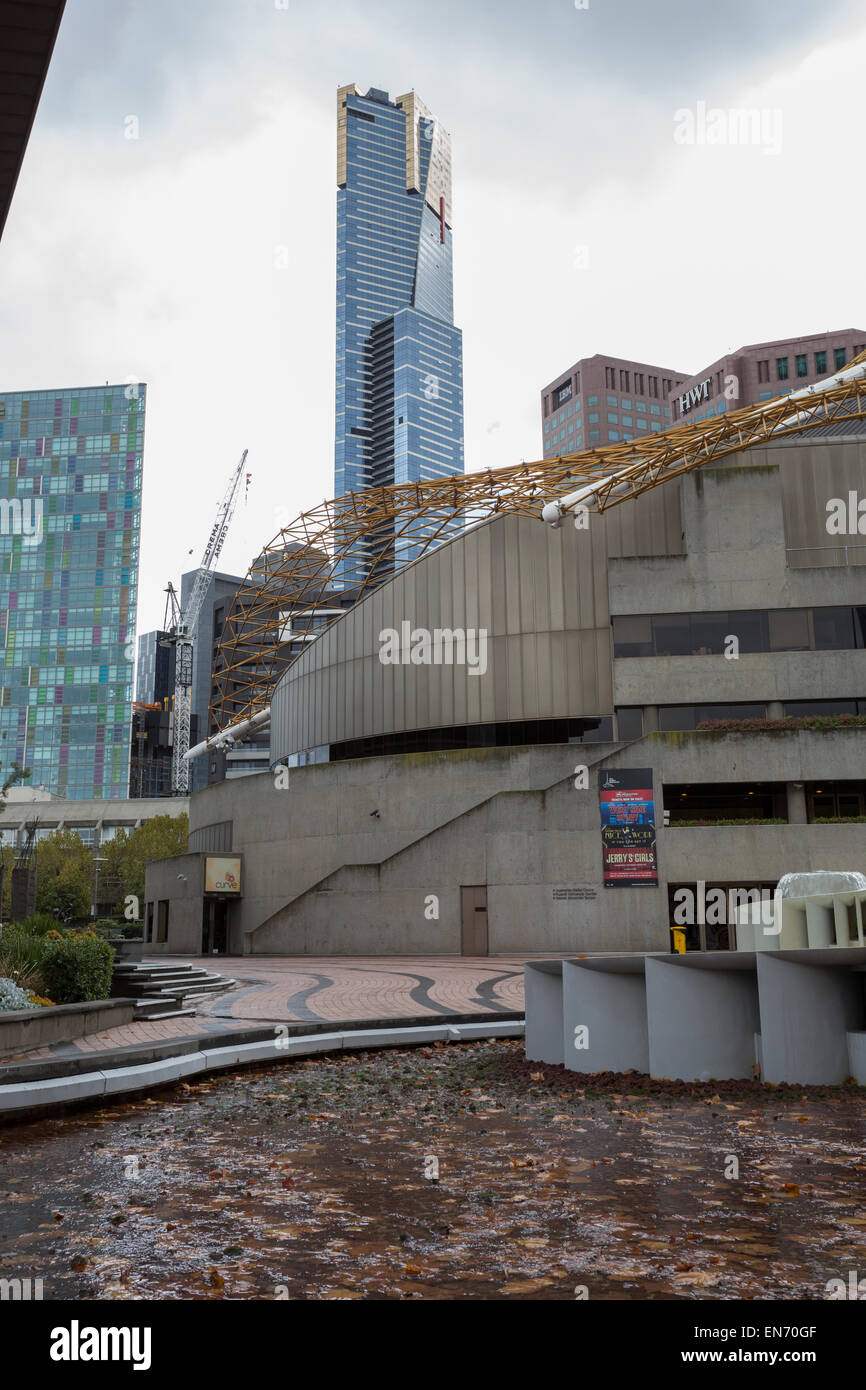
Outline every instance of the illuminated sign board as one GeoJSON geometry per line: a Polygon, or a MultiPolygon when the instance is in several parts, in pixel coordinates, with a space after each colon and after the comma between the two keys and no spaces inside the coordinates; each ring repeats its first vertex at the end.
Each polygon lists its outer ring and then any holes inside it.
{"type": "Polygon", "coordinates": [[[215,857],[207,856],[205,863],[205,880],[204,893],[239,895],[241,890],[241,857],[215,857]]]}

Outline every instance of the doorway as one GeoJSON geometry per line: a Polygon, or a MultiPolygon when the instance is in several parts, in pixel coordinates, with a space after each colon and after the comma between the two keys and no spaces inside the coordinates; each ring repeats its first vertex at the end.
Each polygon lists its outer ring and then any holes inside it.
{"type": "Polygon", "coordinates": [[[461,954],[471,956],[486,956],[488,952],[488,928],[487,885],[461,886],[461,954]]]}
{"type": "Polygon", "coordinates": [[[214,953],[223,954],[227,952],[227,902],[223,899],[205,899],[203,903],[202,938],[202,955],[209,955],[214,953]]]}

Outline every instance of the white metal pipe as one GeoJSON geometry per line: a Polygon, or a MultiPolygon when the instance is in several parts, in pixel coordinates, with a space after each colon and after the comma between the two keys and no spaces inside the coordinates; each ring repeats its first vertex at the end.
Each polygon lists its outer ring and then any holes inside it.
{"type": "Polygon", "coordinates": [[[201,756],[213,749],[221,749],[232,746],[239,741],[255,732],[260,732],[270,725],[270,705],[251,717],[240,721],[236,724],[211,736],[193,747],[185,755],[186,760],[192,760],[201,756]]]}

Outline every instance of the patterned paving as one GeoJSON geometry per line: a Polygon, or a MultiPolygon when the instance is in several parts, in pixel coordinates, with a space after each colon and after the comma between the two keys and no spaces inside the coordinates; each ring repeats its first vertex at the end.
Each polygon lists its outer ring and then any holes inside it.
{"type": "Polygon", "coordinates": [[[182,1038],[211,1036],[239,1026],[283,1022],[335,1023],[422,1016],[440,1018],[469,1013],[497,1014],[523,1010],[523,957],[466,958],[462,957],[348,958],[224,957],[172,957],[170,963],[185,963],[233,978],[237,982],[226,994],[203,1000],[192,1017],[138,1022],[10,1058],[17,1062],[87,1055],[118,1048],[134,1048],[182,1038]]]}
{"type": "Polygon", "coordinates": [[[523,1008],[523,957],[472,958],[464,957],[346,958],[218,957],[207,960],[209,971],[232,975],[239,984],[229,993],[201,1005],[200,1012],[214,1017],[268,1021],[351,1021],[412,1016],[442,1016],[482,1012],[499,1013],[523,1008]]]}

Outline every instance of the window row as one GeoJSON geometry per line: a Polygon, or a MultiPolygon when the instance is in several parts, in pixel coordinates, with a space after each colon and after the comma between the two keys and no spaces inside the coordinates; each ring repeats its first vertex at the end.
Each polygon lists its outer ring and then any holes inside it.
{"type": "Polygon", "coordinates": [[[848,650],[866,647],[866,607],[839,607],[711,612],[687,614],[646,615],[623,615],[612,617],[614,657],[638,657],[725,654],[814,650],[848,650]]]}

